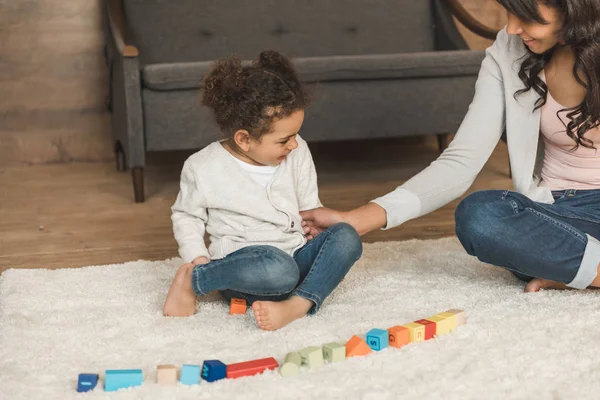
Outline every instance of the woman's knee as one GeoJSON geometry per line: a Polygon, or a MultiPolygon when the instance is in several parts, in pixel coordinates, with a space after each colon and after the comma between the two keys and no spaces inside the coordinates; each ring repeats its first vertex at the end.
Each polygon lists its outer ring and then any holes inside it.
{"type": "Polygon", "coordinates": [[[505,192],[496,190],[480,191],[471,194],[461,201],[457,207],[455,213],[455,227],[457,236],[469,254],[473,254],[472,244],[473,240],[485,240],[489,238],[495,238],[495,230],[498,226],[498,220],[502,215],[504,211],[500,209],[505,206],[505,192]]]}
{"type": "Polygon", "coordinates": [[[350,224],[344,223],[338,223],[329,228],[338,245],[344,248],[344,253],[355,260],[361,257],[363,249],[361,238],[357,232],[350,224]]]}

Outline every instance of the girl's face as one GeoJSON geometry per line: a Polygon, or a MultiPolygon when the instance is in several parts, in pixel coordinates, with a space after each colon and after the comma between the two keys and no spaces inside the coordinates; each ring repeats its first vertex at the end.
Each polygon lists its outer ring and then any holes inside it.
{"type": "Polygon", "coordinates": [[[542,54],[557,45],[560,41],[558,33],[562,26],[562,19],[559,13],[556,9],[543,4],[540,2],[538,6],[541,15],[548,24],[541,24],[537,22],[526,22],[521,20],[514,14],[507,12],[508,23],[507,26],[507,32],[512,35],[516,35],[520,37],[528,48],[533,52],[537,54],[542,54]]]}
{"type": "Polygon", "coordinates": [[[282,163],[288,154],[298,147],[296,137],[303,123],[304,117],[304,110],[298,110],[287,117],[274,122],[271,127],[271,132],[261,136],[260,140],[250,139],[249,148],[246,155],[258,164],[256,165],[263,165],[276,166],[282,163]]]}

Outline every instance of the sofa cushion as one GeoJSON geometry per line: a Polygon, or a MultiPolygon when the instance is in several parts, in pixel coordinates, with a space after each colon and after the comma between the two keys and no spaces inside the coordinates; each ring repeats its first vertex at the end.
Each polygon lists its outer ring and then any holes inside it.
{"type": "MultiPolygon", "coordinates": [[[[302,80],[306,82],[320,82],[350,80],[394,79],[436,77],[451,77],[477,74],[484,56],[484,51],[446,51],[414,53],[354,56],[340,56],[297,58],[293,60],[302,80]]],[[[175,90],[200,88],[200,84],[203,74],[210,70],[212,62],[192,62],[188,63],[155,64],[142,67],[142,79],[145,87],[155,90],[175,90]]]]}

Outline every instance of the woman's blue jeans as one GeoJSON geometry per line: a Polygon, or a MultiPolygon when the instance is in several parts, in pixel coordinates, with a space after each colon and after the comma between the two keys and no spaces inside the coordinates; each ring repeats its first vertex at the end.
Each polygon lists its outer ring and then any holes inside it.
{"type": "Polygon", "coordinates": [[[533,278],[541,278],[564,283],[570,287],[581,289],[588,287],[596,277],[600,260],[600,190],[576,190],[554,191],[555,204],[536,203],[523,195],[510,191],[492,190],[475,192],[464,199],[457,208],[455,215],[457,236],[468,254],[475,256],[481,261],[507,269],[521,279],[527,281],[533,278]]]}
{"type": "Polygon", "coordinates": [[[250,305],[256,300],[282,301],[295,294],[315,303],[308,314],[316,313],[327,296],[335,289],[362,254],[362,245],[359,235],[349,224],[339,223],[327,229],[296,251],[293,257],[281,250],[272,246],[251,246],[241,249],[222,258],[194,267],[192,277],[192,286],[197,295],[202,295],[215,290],[221,291],[225,298],[245,298],[250,305]]]}

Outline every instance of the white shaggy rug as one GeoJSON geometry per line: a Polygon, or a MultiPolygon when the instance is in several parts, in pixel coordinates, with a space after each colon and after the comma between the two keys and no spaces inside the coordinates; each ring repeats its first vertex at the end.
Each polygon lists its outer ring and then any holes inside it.
{"type": "Polygon", "coordinates": [[[319,315],[300,320],[277,332],[258,331],[250,312],[243,316],[228,316],[228,305],[214,296],[200,303],[200,312],[187,319],[164,318],[161,313],[164,299],[180,259],[159,262],[132,262],[127,264],[58,270],[7,270],[0,278],[0,399],[209,399],[527,399],[569,399],[598,398],[600,390],[600,291],[545,291],[533,294],[523,294],[523,284],[504,271],[482,264],[465,254],[455,238],[436,240],[365,244],[364,256],[325,304],[319,315]],[[436,314],[451,308],[465,309],[468,323],[444,337],[329,365],[317,371],[306,370],[294,378],[283,378],[275,371],[258,376],[190,386],[160,386],[154,383],[156,364],[199,364],[206,359],[218,359],[230,363],[272,356],[280,361],[288,352],[333,341],[344,342],[354,334],[363,334],[372,328],[386,328],[436,314]],[[78,372],[99,373],[102,379],[106,369],[142,368],[145,380],[143,386],[105,394],[102,380],[93,392],[75,393],[78,372]]]}

